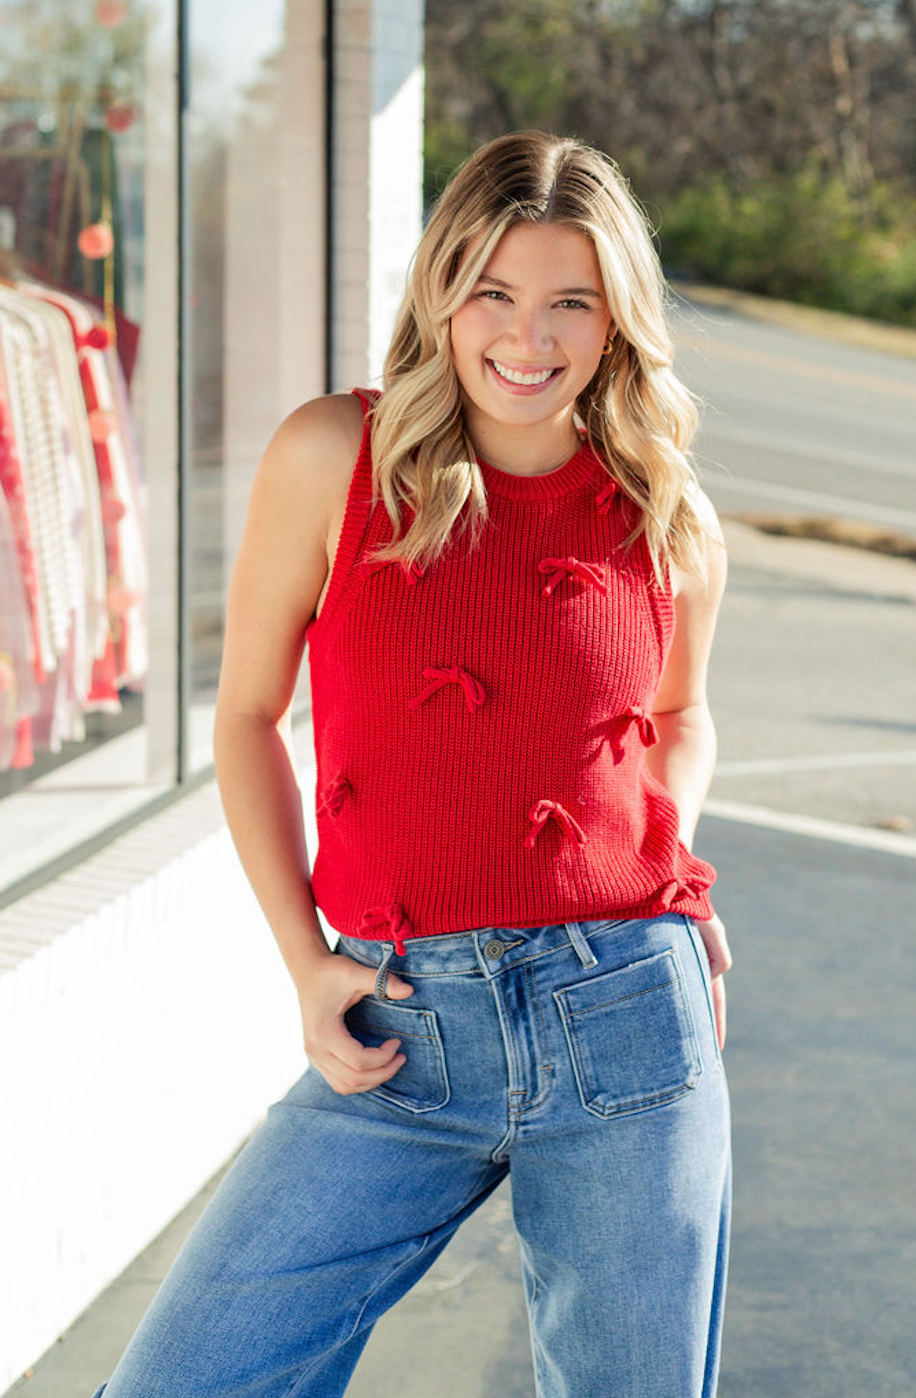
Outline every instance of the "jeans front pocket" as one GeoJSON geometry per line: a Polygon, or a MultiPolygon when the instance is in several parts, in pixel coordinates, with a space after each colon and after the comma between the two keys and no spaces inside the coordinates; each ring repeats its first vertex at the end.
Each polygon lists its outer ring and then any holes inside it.
{"type": "Polygon", "coordinates": [[[450,1089],[437,1016],[434,1011],[368,997],[361,1000],[346,1013],[345,1022],[350,1033],[367,1047],[376,1047],[390,1038],[399,1038],[406,1061],[391,1079],[366,1094],[415,1113],[429,1112],[442,1107],[450,1100],[450,1089]]]}
{"type": "Polygon", "coordinates": [[[673,949],[554,992],[570,1052],[582,1105],[591,1113],[603,1117],[628,1114],[663,1105],[687,1093],[696,1085],[702,1070],[693,1017],[677,952],[673,949]]]}

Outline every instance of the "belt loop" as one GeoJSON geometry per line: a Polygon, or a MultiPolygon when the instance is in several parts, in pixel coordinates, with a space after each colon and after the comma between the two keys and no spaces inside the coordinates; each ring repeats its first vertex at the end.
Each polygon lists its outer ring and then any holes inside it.
{"type": "Polygon", "coordinates": [[[578,923],[567,922],[565,926],[570,938],[571,943],[583,967],[590,968],[597,965],[597,959],[594,954],[578,923]]]}
{"type": "Polygon", "coordinates": [[[395,950],[394,946],[385,944],[382,959],[376,974],[374,992],[375,998],[381,1001],[388,1000],[387,989],[387,984],[390,970],[389,963],[395,950]]]}

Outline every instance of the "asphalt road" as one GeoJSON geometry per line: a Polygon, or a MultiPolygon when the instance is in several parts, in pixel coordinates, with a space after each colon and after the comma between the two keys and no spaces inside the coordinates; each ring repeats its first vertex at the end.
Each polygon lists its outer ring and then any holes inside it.
{"type": "Polygon", "coordinates": [[[680,302],[675,319],[678,372],[707,405],[697,450],[705,487],[720,509],[838,515],[882,525],[916,538],[916,360],[842,343],[786,326],[763,323],[730,308],[680,302]]]}
{"type": "Polygon", "coordinates": [[[791,814],[882,829],[916,832],[916,562],[805,540],[774,538],[726,520],[730,573],[712,659],[710,693],[719,735],[719,758],[710,801],[756,805],[791,814]]]}

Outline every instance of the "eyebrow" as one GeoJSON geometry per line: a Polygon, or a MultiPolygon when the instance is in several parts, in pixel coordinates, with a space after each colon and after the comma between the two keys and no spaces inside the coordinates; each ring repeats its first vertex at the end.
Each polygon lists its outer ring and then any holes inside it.
{"type": "MultiPolygon", "coordinates": [[[[572,295],[592,297],[596,299],[603,299],[603,293],[591,287],[569,287],[557,289],[550,294],[555,295],[568,296],[572,295]]],[[[513,286],[489,274],[484,273],[478,278],[478,282],[487,282],[504,290],[515,290],[513,286]]]]}

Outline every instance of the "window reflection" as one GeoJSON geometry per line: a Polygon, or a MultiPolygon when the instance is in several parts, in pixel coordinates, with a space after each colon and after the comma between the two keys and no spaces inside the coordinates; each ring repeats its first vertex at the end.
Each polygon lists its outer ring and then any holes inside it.
{"type": "Polygon", "coordinates": [[[143,5],[100,0],[93,5],[11,4],[0,7],[0,561],[0,795],[6,795],[63,762],[140,723],[149,664],[146,493],[136,410],[141,357],[144,280],[144,91],[148,23],[143,5]]]}
{"type": "Polygon", "coordinates": [[[272,0],[258,7],[256,24],[247,0],[203,0],[192,7],[191,147],[189,152],[192,211],[192,514],[191,537],[192,761],[197,767],[210,761],[210,735],[222,639],[225,591],[242,524],[253,472],[269,437],[285,413],[323,389],[323,85],[321,15],[304,0],[272,0]]]}

